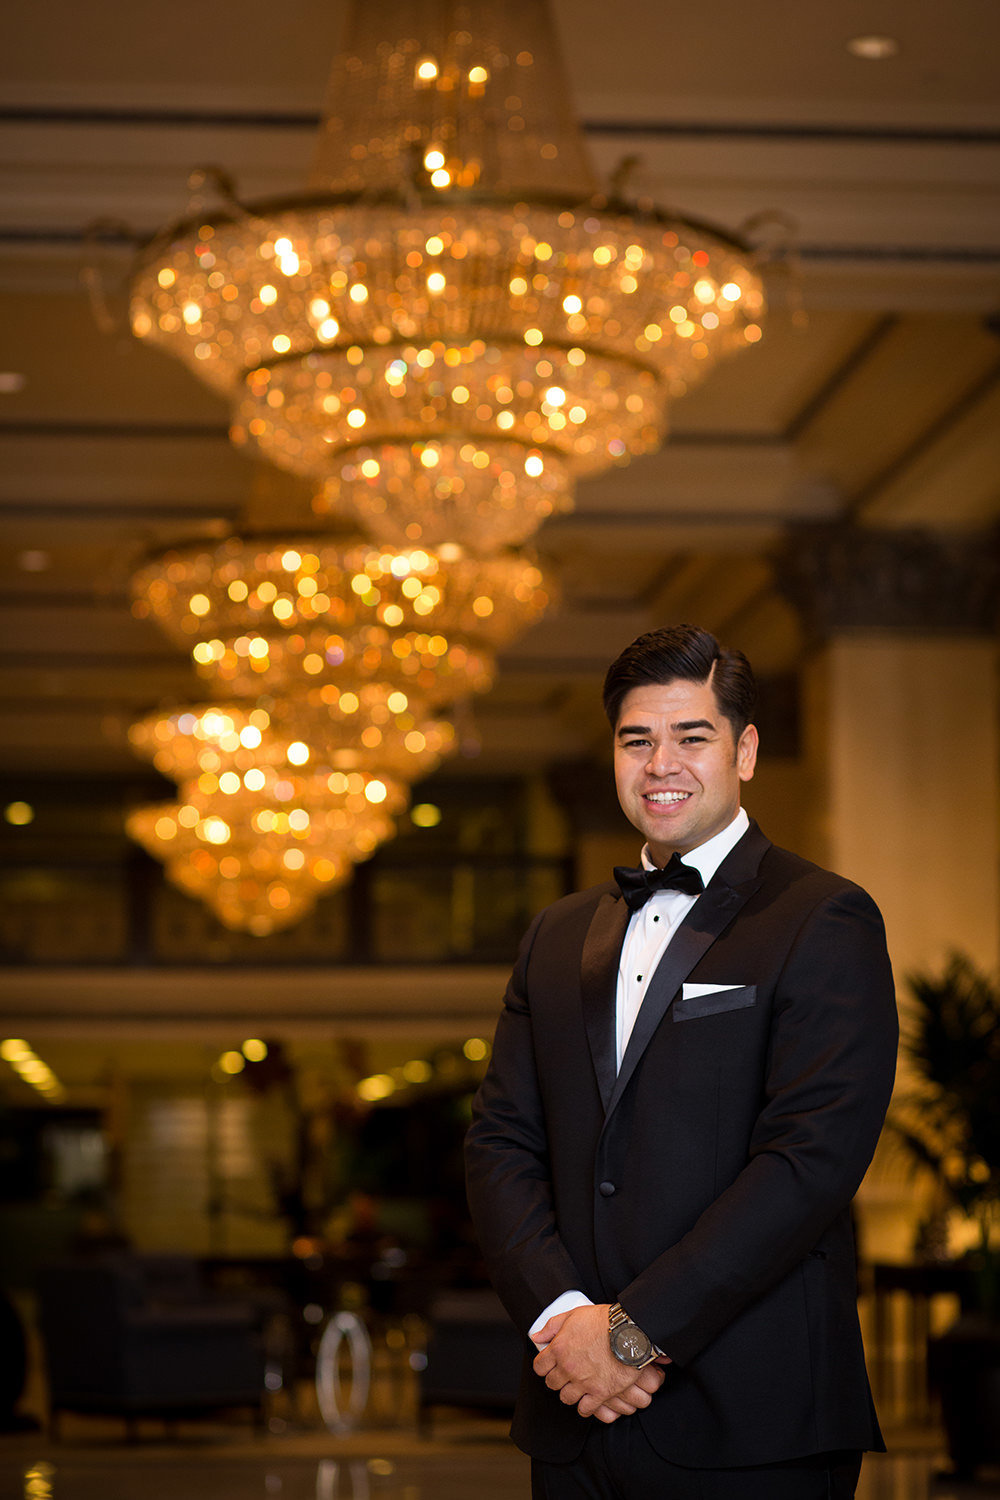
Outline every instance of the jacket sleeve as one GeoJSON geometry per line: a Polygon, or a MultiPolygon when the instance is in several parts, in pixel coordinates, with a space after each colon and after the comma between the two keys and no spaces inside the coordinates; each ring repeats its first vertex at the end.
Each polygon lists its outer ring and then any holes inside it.
{"type": "Polygon", "coordinates": [[[495,1289],[515,1323],[526,1333],[542,1310],[562,1294],[584,1284],[558,1232],[553,1203],[545,1122],[537,1076],[526,975],[531,950],[544,912],[533,923],[523,941],[507,991],[495,1036],[490,1066],[473,1104],[473,1121],[466,1139],[466,1175],[468,1199],[473,1221],[495,1289]]]}
{"type": "Polygon", "coordinates": [[[898,1034],[894,990],[881,917],[870,897],[853,885],[825,899],[809,913],[789,951],[774,993],[771,1034],[761,1108],[753,1130],[747,1164],[682,1237],[618,1293],[629,1314],[677,1363],[686,1364],[751,1303],[802,1261],[855,1193],[874,1152],[892,1089],[898,1034]]]}

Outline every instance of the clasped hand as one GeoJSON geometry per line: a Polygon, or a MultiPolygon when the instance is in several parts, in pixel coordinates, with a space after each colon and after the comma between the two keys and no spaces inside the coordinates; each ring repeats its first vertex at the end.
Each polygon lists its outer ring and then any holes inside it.
{"type": "Polygon", "coordinates": [[[671,1362],[666,1356],[638,1371],[613,1358],[608,1341],[609,1311],[608,1303],[576,1308],[553,1317],[534,1334],[534,1342],[542,1347],[533,1362],[533,1369],[551,1389],[558,1391],[563,1404],[576,1406],[580,1415],[609,1423],[647,1406],[665,1378],[663,1366],[671,1362]]]}

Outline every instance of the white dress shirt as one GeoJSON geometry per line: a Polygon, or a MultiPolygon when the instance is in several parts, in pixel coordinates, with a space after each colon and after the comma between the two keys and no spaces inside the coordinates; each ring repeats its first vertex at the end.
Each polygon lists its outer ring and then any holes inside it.
{"type": "MultiPolygon", "coordinates": [[[[632,914],[623,943],[619,967],[616,997],[616,1071],[620,1069],[623,1057],[650,980],[674,932],[697,899],[695,895],[665,888],[653,893],[643,906],[632,914]]],[[[681,856],[682,862],[698,870],[706,887],[722,862],[749,827],[749,817],[741,806],[731,824],[703,844],[681,856]]],[[[544,1309],[529,1330],[529,1338],[553,1316],[579,1306],[592,1305],[591,1299],[577,1289],[562,1294],[544,1309]]],[[[656,869],[647,845],[642,848],[641,861],[646,869],[656,869]]]]}
{"type": "MultiPolygon", "coordinates": [[[[696,901],[696,895],[672,889],[664,889],[653,893],[643,906],[632,914],[623,944],[618,975],[616,1006],[616,1070],[619,1070],[651,976],[676,929],[696,901]]],[[[741,807],[732,823],[699,847],[681,856],[681,862],[697,869],[706,887],[722,861],[743,835],[749,825],[748,814],[741,807]]],[[[648,870],[657,869],[645,845],[641,854],[642,865],[648,870]]]]}

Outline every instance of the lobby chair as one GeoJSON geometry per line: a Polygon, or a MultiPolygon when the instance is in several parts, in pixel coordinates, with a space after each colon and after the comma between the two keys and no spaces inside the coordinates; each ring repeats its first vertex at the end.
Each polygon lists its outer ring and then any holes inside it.
{"type": "Polygon", "coordinates": [[[261,1313],[251,1304],[213,1295],[203,1284],[196,1262],[185,1257],[120,1255],[63,1261],[43,1268],[39,1278],[39,1322],[46,1359],[52,1433],[55,1437],[60,1412],[115,1414],[125,1418],[130,1439],[138,1416],[156,1416],[168,1421],[229,1408],[251,1408],[256,1421],[263,1422],[265,1354],[261,1313]]]}
{"type": "Polygon", "coordinates": [[[431,1407],[445,1405],[506,1413],[513,1409],[527,1346],[492,1290],[464,1290],[443,1293],[431,1302],[427,1315],[428,1335],[424,1367],[419,1374],[418,1425],[423,1433],[429,1432],[431,1407]]]}

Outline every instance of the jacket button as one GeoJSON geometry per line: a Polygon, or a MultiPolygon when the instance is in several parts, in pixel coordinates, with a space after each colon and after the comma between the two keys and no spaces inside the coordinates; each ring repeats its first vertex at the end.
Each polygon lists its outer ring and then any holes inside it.
{"type": "Polygon", "coordinates": [[[615,1184],[609,1181],[602,1181],[599,1186],[599,1191],[601,1195],[607,1198],[613,1196],[616,1191],[615,1184]]]}

